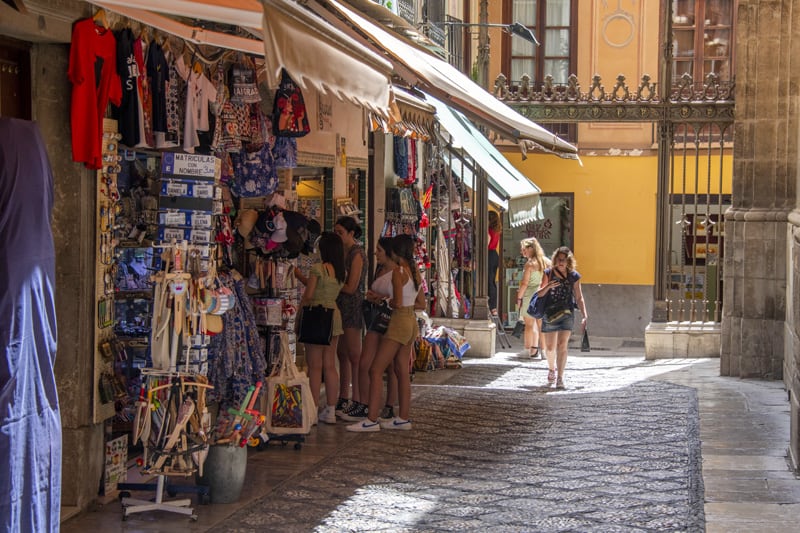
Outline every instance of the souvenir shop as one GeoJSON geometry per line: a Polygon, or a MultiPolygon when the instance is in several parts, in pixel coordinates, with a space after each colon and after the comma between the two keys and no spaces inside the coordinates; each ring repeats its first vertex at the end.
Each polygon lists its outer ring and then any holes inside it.
{"type": "MultiPolygon", "coordinates": [[[[468,317],[472,252],[470,192],[445,166],[434,130],[430,105],[397,87],[390,113],[369,112],[297,83],[285,69],[271,91],[264,79],[264,60],[257,55],[196,45],[115,12],[101,10],[74,25],[69,75],[73,86],[72,159],[97,172],[96,208],[95,381],[93,420],[107,429],[102,493],[147,489],[155,492],[154,502],[123,497],[124,516],[158,509],[196,517],[189,499],[165,501],[164,493],[197,492],[201,502],[225,502],[237,496],[213,494],[214,462],[245,464],[247,448],[291,440],[299,450],[313,414],[308,406],[280,421],[270,400],[285,390],[267,377],[304,367],[302,344],[296,342],[295,323],[303,286],[294,278],[295,265],[306,274],[315,260],[315,242],[323,230],[332,230],[337,216],[351,216],[364,226],[364,248],[372,252],[377,237],[409,233],[417,239],[417,259],[433,309],[468,317]],[[101,53],[106,57],[97,90],[83,84],[88,58],[101,53]],[[116,38],[109,43],[91,39],[100,26],[116,38]],[[103,129],[78,118],[93,109],[103,129]],[[383,154],[370,170],[366,146],[383,154]],[[174,484],[173,479],[198,475],[198,484],[174,484]],[[438,239],[433,260],[427,249],[432,235],[438,239]],[[143,482],[127,479],[133,463],[143,482]]],[[[469,344],[455,331],[424,319],[415,369],[457,368],[469,344]]]]}
{"type": "MultiPolygon", "coordinates": [[[[81,510],[97,496],[96,480],[109,498],[134,470],[149,476],[156,502],[127,501],[129,512],[163,509],[192,515],[190,506],[164,503],[162,494],[174,492],[172,481],[197,474],[213,451],[262,442],[276,431],[264,417],[269,373],[283,365],[285,353],[301,369],[305,358],[292,336],[302,285],[293,277],[294,265],[307,270],[314,260],[314,241],[342,215],[355,216],[362,224],[365,248],[370,259],[379,236],[410,232],[417,238],[417,262],[424,274],[428,304],[415,365],[418,370],[457,367],[471,340],[466,330],[481,295],[481,225],[473,216],[487,208],[485,177],[471,161],[456,157],[427,95],[399,86],[391,90],[393,64],[297,3],[265,1],[264,31],[282,43],[302,42],[304,46],[265,46],[262,41],[231,34],[225,25],[192,28],[193,22],[112,3],[102,10],[80,2],[70,9],[70,24],[54,25],[63,18],[44,16],[56,45],[35,47],[36,61],[50,54],[68,70],[69,90],[62,101],[72,112],[55,117],[40,105],[35,116],[54,127],[44,133],[60,167],[56,188],[62,187],[54,220],[57,254],[65,266],[90,264],[96,274],[88,285],[71,272],[59,281],[60,362],[75,369],[57,374],[63,399],[64,454],[80,456],[81,462],[65,465],[62,502],[81,510]],[[105,444],[105,461],[89,451],[105,444]],[[70,130],[72,137],[67,144],[59,132],[70,130]]],[[[35,86],[53,86],[61,80],[45,68],[32,75],[35,86]]],[[[474,345],[469,355],[494,353],[474,345]]]]}
{"type": "MultiPolygon", "coordinates": [[[[303,365],[302,347],[295,342],[294,326],[302,288],[293,275],[295,265],[307,273],[314,260],[316,238],[341,215],[351,216],[366,226],[377,223],[365,216],[368,192],[366,115],[362,108],[322,92],[310,84],[303,88],[284,69],[270,90],[262,56],[219,47],[201,46],[115,12],[99,9],[92,17],[77,21],[72,34],[69,75],[72,86],[72,158],[97,174],[96,198],[95,333],[93,421],[106,427],[104,474],[101,493],[143,489],[155,491],[154,502],[123,497],[124,515],[161,509],[196,517],[188,499],[164,501],[164,492],[198,491],[201,502],[226,502],[203,485],[175,485],[169,480],[213,474],[214,455],[224,454],[225,463],[246,461],[247,446],[263,446],[271,439],[293,440],[300,449],[311,409],[304,410],[306,420],[294,432],[281,427],[281,419],[267,417],[267,398],[281,394],[267,378],[276,370],[303,365]],[[97,87],[84,83],[97,55],[105,58],[97,87]],[[146,482],[134,483],[127,477],[133,461],[146,482]]],[[[393,222],[416,224],[403,217],[419,211],[405,194],[386,231],[407,231],[393,222]]]]}

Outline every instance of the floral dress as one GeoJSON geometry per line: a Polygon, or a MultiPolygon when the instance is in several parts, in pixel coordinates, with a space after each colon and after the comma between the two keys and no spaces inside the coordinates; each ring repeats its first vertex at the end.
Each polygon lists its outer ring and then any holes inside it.
{"type": "Polygon", "coordinates": [[[344,328],[362,329],[364,327],[363,312],[364,288],[366,276],[366,268],[367,262],[366,255],[362,247],[355,243],[349,250],[345,259],[345,267],[348,273],[349,273],[355,257],[360,255],[362,260],[362,266],[360,279],[355,293],[351,294],[339,293],[336,302],[342,314],[343,324],[344,328]]]}

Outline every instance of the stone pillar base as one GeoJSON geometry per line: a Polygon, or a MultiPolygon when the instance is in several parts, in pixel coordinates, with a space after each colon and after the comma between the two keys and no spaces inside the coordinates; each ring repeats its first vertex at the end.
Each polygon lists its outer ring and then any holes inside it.
{"type": "Polygon", "coordinates": [[[436,317],[432,319],[434,326],[445,326],[454,330],[463,335],[470,345],[470,349],[465,353],[465,357],[485,358],[489,358],[493,356],[495,352],[496,340],[496,325],[492,322],[488,320],[451,319],[442,317],[436,317]]]}
{"type": "Polygon", "coordinates": [[[714,322],[650,322],[645,331],[645,358],[649,360],[669,358],[695,358],[720,357],[721,324],[714,322]]]}

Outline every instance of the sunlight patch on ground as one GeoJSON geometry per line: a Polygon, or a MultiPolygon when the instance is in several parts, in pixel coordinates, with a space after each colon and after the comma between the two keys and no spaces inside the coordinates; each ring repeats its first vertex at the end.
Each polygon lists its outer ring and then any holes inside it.
{"type": "Polygon", "coordinates": [[[652,378],[665,373],[684,369],[707,359],[668,359],[646,360],[640,355],[607,355],[601,356],[569,355],[564,376],[567,389],[559,390],[547,383],[548,366],[545,360],[530,360],[516,353],[498,352],[492,358],[482,359],[464,359],[464,366],[475,365],[487,367],[487,374],[494,374],[488,370],[493,367],[499,370],[508,367],[507,371],[501,372],[482,386],[483,388],[529,390],[551,394],[582,394],[609,391],[629,386],[634,383],[652,378]]]}

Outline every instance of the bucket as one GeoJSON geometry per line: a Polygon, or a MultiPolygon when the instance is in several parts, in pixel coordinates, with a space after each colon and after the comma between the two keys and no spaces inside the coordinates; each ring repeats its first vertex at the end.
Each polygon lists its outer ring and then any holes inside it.
{"type": "Polygon", "coordinates": [[[203,467],[203,476],[197,476],[197,483],[209,486],[210,499],[212,503],[234,503],[239,499],[244,483],[247,461],[247,447],[224,445],[214,445],[209,447],[209,452],[203,467]]]}

